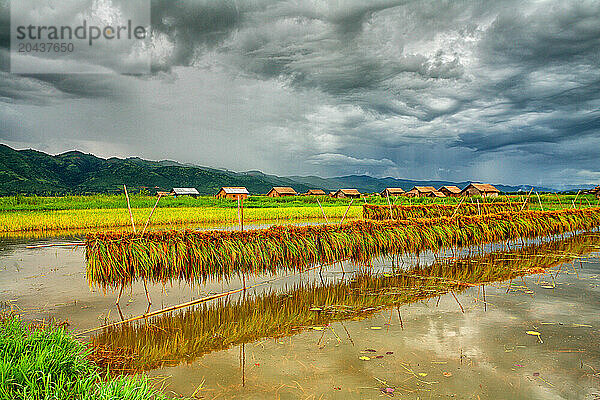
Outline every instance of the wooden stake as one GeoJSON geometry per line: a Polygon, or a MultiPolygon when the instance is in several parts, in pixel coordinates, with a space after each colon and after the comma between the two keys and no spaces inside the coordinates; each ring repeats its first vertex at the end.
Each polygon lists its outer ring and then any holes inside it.
{"type": "Polygon", "coordinates": [[[572,203],[572,208],[575,208],[575,202],[576,202],[579,195],[581,191],[579,190],[577,193],[576,197],[575,198],[572,203]]]}
{"type": "Polygon", "coordinates": [[[130,202],[126,185],[123,185],[128,207],[130,217],[133,229],[133,232],[136,233],[136,230],[132,213],[130,202]]]}
{"type": "Polygon", "coordinates": [[[328,223],[328,219],[320,202],[317,196],[317,201],[320,208],[322,212],[322,214],[326,222],[327,225],[328,223]]]}
{"type": "Polygon", "coordinates": [[[538,198],[539,204],[542,212],[543,210],[544,212],[544,209],[542,205],[540,196],[538,192],[536,190],[536,194],[538,198]]]}
{"type": "Polygon", "coordinates": [[[559,202],[560,207],[562,208],[562,203],[560,199],[560,197],[556,192],[555,194],[559,202]]]}
{"type": "Polygon", "coordinates": [[[58,247],[70,247],[85,246],[85,242],[74,242],[70,243],[56,243],[50,244],[36,245],[26,246],[26,249],[37,249],[41,248],[58,247]]]}
{"type": "Polygon", "coordinates": [[[463,201],[464,201],[465,197],[463,197],[455,209],[451,217],[451,218],[455,216],[459,208],[463,201]]]}
{"type": "Polygon", "coordinates": [[[153,304],[152,303],[148,290],[147,285],[147,279],[144,278],[143,280],[145,292],[148,302],[149,305],[153,304]]]}
{"type": "Polygon", "coordinates": [[[351,201],[348,206],[345,212],[341,221],[340,222],[340,226],[341,226],[351,206],[353,202],[353,199],[351,199],[351,201]]]}
{"type": "Polygon", "coordinates": [[[121,287],[115,304],[118,305],[119,305],[120,300],[124,289],[124,285],[125,284],[121,283],[121,287]]]}
{"type": "Polygon", "coordinates": [[[532,186],[529,193],[528,194],[524,201],[520,210],[521,211],[523,211],[524,208],[533,190],[533,186],[532,186]]]}
{"type": "Polygon", "coordinates": [[[150,221],[162,195],[163,194],[159,194],[156,202],[146,222],[143,230],[141,236],[143,236],[148,226],[150,221]]]}
{"type": "Polygon", "coordinates": [[[463,314],[465,312],[461,304],[453,292],[454,291],[450,291],[450,292],[458,304],[463,314]]]}
{"type": "Polygon", "coordinates": [[[237,206],[238,222],[241,230],[241,223],[240,206],[240,196],[237,196],[237,206]]]}
{"type": "Polygon", "coordinates": [[[243,233],[244,229],[244,200],[242,196],[241,199],[241,222],[240,227],[241,225],[241,230],[243,233]]]}

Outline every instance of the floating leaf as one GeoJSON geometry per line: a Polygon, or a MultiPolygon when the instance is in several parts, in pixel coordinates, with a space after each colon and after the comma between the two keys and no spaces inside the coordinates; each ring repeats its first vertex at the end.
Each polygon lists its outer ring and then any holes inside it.
{"type": "Polygon", "coordinates": [[[443,374],[442,372],[443,376],[447,377],[451,377],[452,375],[452,373],[450,372],[443,372],[443,374]]]}
{"type": "Polygon", "coordinates": [[[358,358],[361,360],[366,361],[367,361],[371,359],[371,358],[366,356],[362,356],[358,358]]]}
{"type": "Polygon", "coordinates": [[[429,374],[421,372],[417,374],[420,375],[418,376],[424,377],[428,375],[429,374]]]}
{"type": "Polygon", "coordinates": [[[380,330],[383,328],[378,326],[377,326],[373,326],[369,329],[374,330],[380,330]]]}
{"type": "Polygon", "coordinates": [[[525,333],[529,335],[540,336],[541,334],[539,332],[535,331],[528,331],[525,333]]]}

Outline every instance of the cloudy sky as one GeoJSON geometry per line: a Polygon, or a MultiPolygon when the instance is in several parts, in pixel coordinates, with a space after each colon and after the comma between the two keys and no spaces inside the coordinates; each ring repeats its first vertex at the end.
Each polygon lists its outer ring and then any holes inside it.
{"type": "MultiPolygon", "coordinates": [[[[498,183],[558,185],[600,182],[600,1],[314,0],[269,1],[265,0],[152,0],[152,27],[153,73],[145,76],[105,75],[15,75],[9,73],[9,12],[7,0],[0,0],[0,142],[19,148],[33,148],[53,153],[76,149],[102,156],[139,156],[151,159],[168,159],[241,171],[258,169],[268,173],[332,176],[355,174],[421,179],[478,180],[498,183]]],[[[92,0],[104,7],[119,7],[119,0],[92,0]]]]}

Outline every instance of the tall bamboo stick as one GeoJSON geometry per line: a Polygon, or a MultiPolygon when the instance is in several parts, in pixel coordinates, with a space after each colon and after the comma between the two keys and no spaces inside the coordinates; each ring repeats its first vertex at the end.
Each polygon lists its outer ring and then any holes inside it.
{"type": "Polygon", "coordinates": [[[141,235],[143,236],[148,226],[150,221],[162,195],[163,194],[159,194],[156,202],[146,222],[143,230],[141,235]]]}
{"type": "Polygon", "coordinates": [[[123,185],[127,203],[129,213],[132,225],[133,231],[135,234],[136,232],[136,230],[134,221],[130,204],[130,202],[126,185],[123,185]]]}
{"type": "Polygon", "coordinates": [[[340,226],[342,225],[353,202],[353,200],[352,198],[345,212],[341,221],[340,222],[340,226]]]}
{"type": "Polygon", "coordinates": [[[317,196],[317,201],[320,208],[324,217],[326,224],[328,224],[328,219],[320,202],[317,196]]]}

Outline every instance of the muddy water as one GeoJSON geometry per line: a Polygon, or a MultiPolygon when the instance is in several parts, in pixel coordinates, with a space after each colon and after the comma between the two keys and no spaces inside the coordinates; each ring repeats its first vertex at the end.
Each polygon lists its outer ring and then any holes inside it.
{"type": "MultiPolygon", "coordinates": [[[[383,307],[316,325],[298,327],[297,332],[278,338],[249,336],[243,345],[235,343],[225,350],[214,350],[208,344],[205,352],[164,363],[164,367],[147,371],[167,392],[200,398],[295,399],[315,398],[374,399],[388,396],[411,399],[447,398],[468,399],[600,399],[600,261],[598,257],[600,238],[596,233],[586,247],[586,257],[574,262],[553,265],[548,272],[485,285],[486,302],[481,287],[441,296],[422,295],[419,301],[395,307],[383,307]]],[[[120,319],[114,303],[115,294],[90,290],[85,277],[84,249],[52,248],[25,250],[27,244],[70,241],[71,237],[48,238],[6,238],[0,240],[0,299],[3,308],[18,310],[28,319],[55,319],[69,322],[71,331],[78,332],[120,319]]],[[[247,304],[243,297],[259,298],[273,294],[302,293],[298,288],[313,285],[334,285],[351,279],[357,272],[357,267],[336,265],[324,271],[284,277],[229,299],[234,306],[247,304]]],[[[153,310],[203,296],[239,287],[240,281],[232,280],[191,288],[185,285],[150,287],[153,310]]],[[[121,307],[124,316],[137,315],[147,311],[143,285],[136,285],[122,298],[121,307]]],[[[258,332],[271,324],[266,310],[257,307],[252,318],[240,314],[239,321],[256,321],[258,332]]],[[[232,330],[231,325],[215,325],[211,331],[220,347],[232,330]]],[[[222,301],[213,307],[224,315],[230,304],[222,301]]],[[[374,272],[390,271],[385,260],[380,260],[374,272]]],[[[187,335],[185,323],[181,328],[181,340],[194,341],[194,336],[187,335]]],[[[257,277],[247,282],[247,286],[265,281],[269,277],[257,277]]],[[[529,255],[514,265],[532,263],[529,255]]],[[[135,328],[125,341],[138,339],[135,328]]],[[[166,346],[179,346],[167,336],[166,346]]],[[[559,253],[566,249],[554,248],[550,252],[559,253]]],[[[162,344],[156,333],[157,349],[162,344]]],[[[101,331],[86,337],[102,336],[101,331]]],[[[181,313],[173,313],[174,322],[181,313]]]]}

